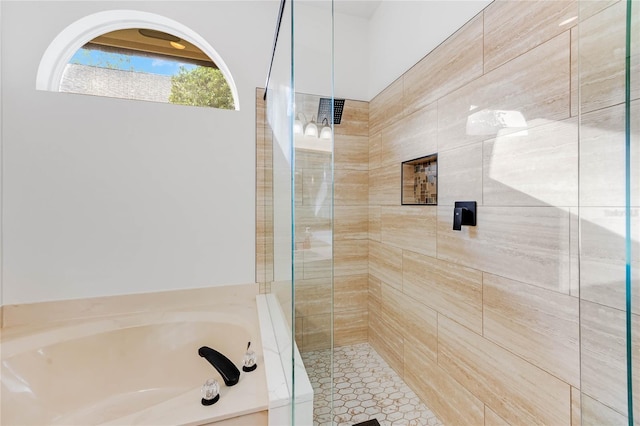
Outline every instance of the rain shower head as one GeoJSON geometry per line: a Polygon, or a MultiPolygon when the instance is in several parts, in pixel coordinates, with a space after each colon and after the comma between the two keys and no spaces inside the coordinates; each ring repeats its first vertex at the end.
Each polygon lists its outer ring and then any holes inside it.
{"type": "Polygon", "coordinates": [[[341,122],[342,113],[344,108],[345,99],[333,99],[333,120],[331,120],[331,115],[332,107],[330,98],[320,98],[317,117],[317,122],[322,124],[325,118],[329,124],[340,124],[341,122]]]}

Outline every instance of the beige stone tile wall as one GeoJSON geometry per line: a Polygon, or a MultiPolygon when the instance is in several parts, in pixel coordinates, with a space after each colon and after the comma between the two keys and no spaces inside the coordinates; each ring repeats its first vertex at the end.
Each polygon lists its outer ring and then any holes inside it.
{"type": "MultiPolygon", "coordinates": [[[[625,174],[623,147],[625,143],[624,120],[624,72],[626,1],[600,1],[596,2],[580,2],[580,22],[578,27],[577,52],[579,67],[579,105],[581,116],[579,153],[580,157],[580,207],[577,221],[580,231],[580,303],[582,424],[627,424],[627,363],[626,350],[627,334],[625,296],[624,246],[625,242],[624,184],[625,174]]],[[[640,26],[640,10],[634,9],[631,18],[630,96],[631,166],[631,257],[632,280],[631,321],[633,361],[633,387],[636,391],[640,385],[640,379],[637,353],[640,343],[637,330],[639,325],[638,292],[640,281],[636,272],[640,266],[640,193],[638,167],[640,156],[640,78],[640,46],[637,42],[640,26]]],[[[637,413],[640,408],[639,393],[634,392],[633,409],[637,413]]]]}
{"type": "Polygon", "coordinates": [[[256,88],[256,105],[256,282],[260,284],[260,293],[270,293],[270,284],[273,280],[273,202],[272,198],[273,174],[271,135],[266,122],[266,106],[264,100],[264,89],[256,88]]]}
{"type": "MultiPolygon", "coordinates": [[[[445,424],[615,424],[626,421],[626,388],[623,200],[624,182],[623,91],[624,1],[581,2],[569,1],[496,1],[370,101],[369,193],[369,341],[445,424]],[[400,206],[400,162],[438,152],[438,207],[400,206]],[[475,200],[478,204],[477,226],[452,231],[453,202],[475,200]]],[[[632,172],[633,269],[640,267],[639,179],[637,166],[632,172]]],[[[639,82],[632,80],[632,139],[639,140],[639,82]]],[[[632,151],[632,165],[640,161],[636,143],[632,151]]],[[[637,294],[633,300],[634,314],[639,314],[637,294]]],[[[632,59],[632,69],[638,74],[638,59],[632,59]]]]}
{"type": "MultiPolygon", "coordinates": [[[[368,209],[369,198],[368,149],[369,144],[368,131],[369,108],[367,102],[346,100],[341,123],[334,126],[334,186],[333,223],[327,219],[316,219],[319,195],[323,191],[317,184],[327,172],[327,167],[331,162],[330,154],[324,154],[313,160],[315,154],[301,150],[296,151],[296,176],[302,175],[302,204],[296,207],[296,228],[298,236],[303,236],[308,231],[311,235],[311,243],[298,248],[296,253],[304,255],[303,274],[296,282],[296,322],[299,330],[297,344],[303,352],[331,348],[332,314],[333,316],[333,346],[340,346],[366,342],[368,327],[368,209]],[[333,264],[329,258],[315,259],[318,232],[332,236],[333,264]],[[307,306],[316,307],[310,310],[307,306]],[[333,287],[331,281],[333,275],[333,287]]],[[[296,99],[296,107],[305,110],[306,117],[311,117],[317,109],[319,96],[299,95],[296,99]]]]}
{"type": "MultiPolygon", "coordinates": [[[[331,153],[296,149],[296,251],[295,335],[300,350],[309,351],[329,348],[333,339],[334,347],[366,342],[368,329],[368,254],[369,190],[369,106],[367,102],[346,100],[340,125],[334,127],[334,205],[321,196],[324,190],[321,184],[327,171],[331,174],[331,153]],[[318,208],[328,212],[333,207],[334,223],[324,214],[318,214],[318,208]]],[[[257,109],[257,192],[256,245],[257,281],[261,283],[261,291],[278,293],[283,300],[290,296],[289,283],[273,283],[273,208],[271,176],[271,148],[270,132],[264,118],[263,90],[258,88],[256,97],[257,109]]],[[[297,94],[296,106],[310,120],[317,110],[320,96],[297,94]]]]}
{"type": "MultiPolygon", "coordinates": [[[[589,1],[497,1],[493,3],[369,102],[347,103],[344,118],[351,126],[336,130],[335,305],[334,331],[337,345],[366,339],[404,379],[445,424],[626,424],[624,249],[624,113],[623,100],[624,2],[619,0],[589,1]],[[401,162],[438,152],[439,196],[438,206],[401,206],[401,162]],[[478,202],[478,223],[459,232],[451,230],[454,201],[478,202]]],[[[319,295],[310,276],[295,329],[304,349],[326,347],[330,325],[327,295],[319,295]]],[[[640,268],[640,177],[637,166],[632,169],[632,270],[640,268]]],[[[632,79],[632,140],[640,141],[640,79],[632,79]]],[[[638,291],[632,302],[634,330],[640,328],[638,291]]],[[[640,148],[633,144],[631,164],[640,162],[640,148]]],[[[638,75],[639,54],[632,55],[632,74],[638,75]]],[[[636,365],[633,380],[640,388],[640,365],[636,365]]],[[[638,15],[633,18],[634,35],[640,31],[638,15]]],[[[640,347],[634,333],[634,352],[640,347]]],[[[640,284],[635,274],[634,289],[640,284]]]]}

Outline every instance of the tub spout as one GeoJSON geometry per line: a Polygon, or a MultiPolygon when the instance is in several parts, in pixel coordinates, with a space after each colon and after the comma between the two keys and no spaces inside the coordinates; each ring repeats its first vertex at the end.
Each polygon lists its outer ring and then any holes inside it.
{"type": "Polygon", "coordinates": [[[206,346],[202,346],[198,351],[199,355],[207,360],[218,372],[221,376],[226,386],[232,386],[238,383],[240,375],[240,371],[238,369],[226,356],[215,350],[206,346]]]}

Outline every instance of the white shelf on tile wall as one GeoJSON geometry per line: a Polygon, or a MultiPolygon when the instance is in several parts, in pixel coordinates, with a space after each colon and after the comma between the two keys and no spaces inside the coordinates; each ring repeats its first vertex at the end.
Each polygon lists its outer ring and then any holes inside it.
{"type": "Polygon", "coordinates": [[[269,400],[269,426],[293,425],[313,425],[313,390],[297,346],[292,338],[288,324],[275,294],[259,294],[256,298],[260,326],[269,400]],[[293,372],[291,367],[292,353],[295,364],[295,386],[292,386],[293,372]],[[295,389],[295,398],[292,398],[291,386],[295,389]],[[292,410],[292,400],[295,404],[295,410],[292,410]],[[291,415],[295,416],[295,423],[293,420],[291,415]]]}

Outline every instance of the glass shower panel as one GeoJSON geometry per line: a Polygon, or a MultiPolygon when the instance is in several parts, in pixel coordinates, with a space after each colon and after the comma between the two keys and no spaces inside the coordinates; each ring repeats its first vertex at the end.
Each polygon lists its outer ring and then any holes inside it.
{"type": "Polygon", "coordinates": [[[269,83],[266,89],[266,112],[268,129],[272,139],[268,146],[271,164],[270,189],[271,208],[272,215],[270,225],[272,237],[272,251],[270,260],[272,269],[271,292],[276,294],[287,319],[292,324],[292,258],[293,218],[291,206],[293,177],[292,170],[294,164],[292,127],[293,123],[293,80],[292,43],[293,39],[292,28],[292,2],[285,2],[279,29],[269,83]]]}
{"type": "Polygon", "coordinates": [[[637,423],[640,406],[638,379],[640,373],[638,332],[640,325],[640,309],[638,269],[640,257],[640,235],[638,226],[640,201],[639,146],[639,110],[638,53],[638,2],[621,0],[616,2],[579,2],[579,24],[571,36],[578,70],[576,102],[580,115],[579,174],[579,204],[577,216],[578,263],[579,267],[581,390],[573,389],[575,405],[579,404],[582,424],[598,424],[619,425],[637,423]]]}
{"type": "Polygon", "coordinates": [[[291,335],[293,326],[292,295],[293,275],[292,260],[293,216],[291,206],[292,195],[293,143],[292,135],[293,117],[293,65],[292,2],[283,1],[280,5],[280,11],[275,31],[273,56],[266,87],[264,101],[257,99],[257,106],[264,105],[264,134],[260,132],[260,121],[258,117],[257,172],[257,222],[257,273],[262,292],[275,294],[276,298],[268,298],[268,305],[283,369],[290,403],[285,411],[288,423],[295,423],[295,349],[291,335]],[[284,316],[286,322],[279,319],[284,316]]]}
{"type": "MultiPolygon", "coordinates": [[[[289,324],[291,341],[277,343],[281,351],[291,355],[283,360],[289,389],[293,396],[291,418],[294,424],[299,418],[300,409],[296,403],[302,384],[299,376],[304,372],[296,368],[296,359],[302,351],[302,360],[308,354],[323,360],[324,370],[309,372],[316,396],[316,405],[323,413],[317,412],[323,422],[331,421],[333,322],[333,8],[332,2],[306,2],[286,1],[284,6],[266,98],[264,120],[258,116],[257,203],[257,279],[261,284],[261,291],[275,294],[277,302],[268,308],[272,311],[283,312],[289,324]],[[330,379],[320,390],[319,376],[330,379]]],[[[258,115],[262,101],[258,98],[258,115]]]]}
{"type": "Polygon", "coordinates": [[[627,58],[625,75],[627,79],[625,104],[627,125],[625,130],[626,138],[625,148],[627,201],[626,202],[626,233],[625,238],[627,271],[626,282],[630,289],[633,316],[631,323],[631,331],[632,343],[628,348],[632,358],[632,384],[631,395],[633,399],[634,414],[633,416],[634,424],[640,424],[640,386],[640,334],[639,329],[640,321],[638,315],[640,309],[637,305],[639,299],[637,295],[640,290],[640,174],[640,29],[640,2],[628,0],[627,7],[627,58]]]}
{"type": "Polygon", "coordinates": [[[333,79],[333,1],[318,2],[294,2],[295,109],[294,134],[294,195],[293,200],[294,224],[294,299],[295,337],[305,365],[315,367],[307,369],[314,391],[314,422],[322,424],[332,421],[332,395],[333,389],[332,360],[334,320],[333,313],[333,228],[334,222],[333,79]],[[309,362],[311,356],[314,363],[309,362]]]}

